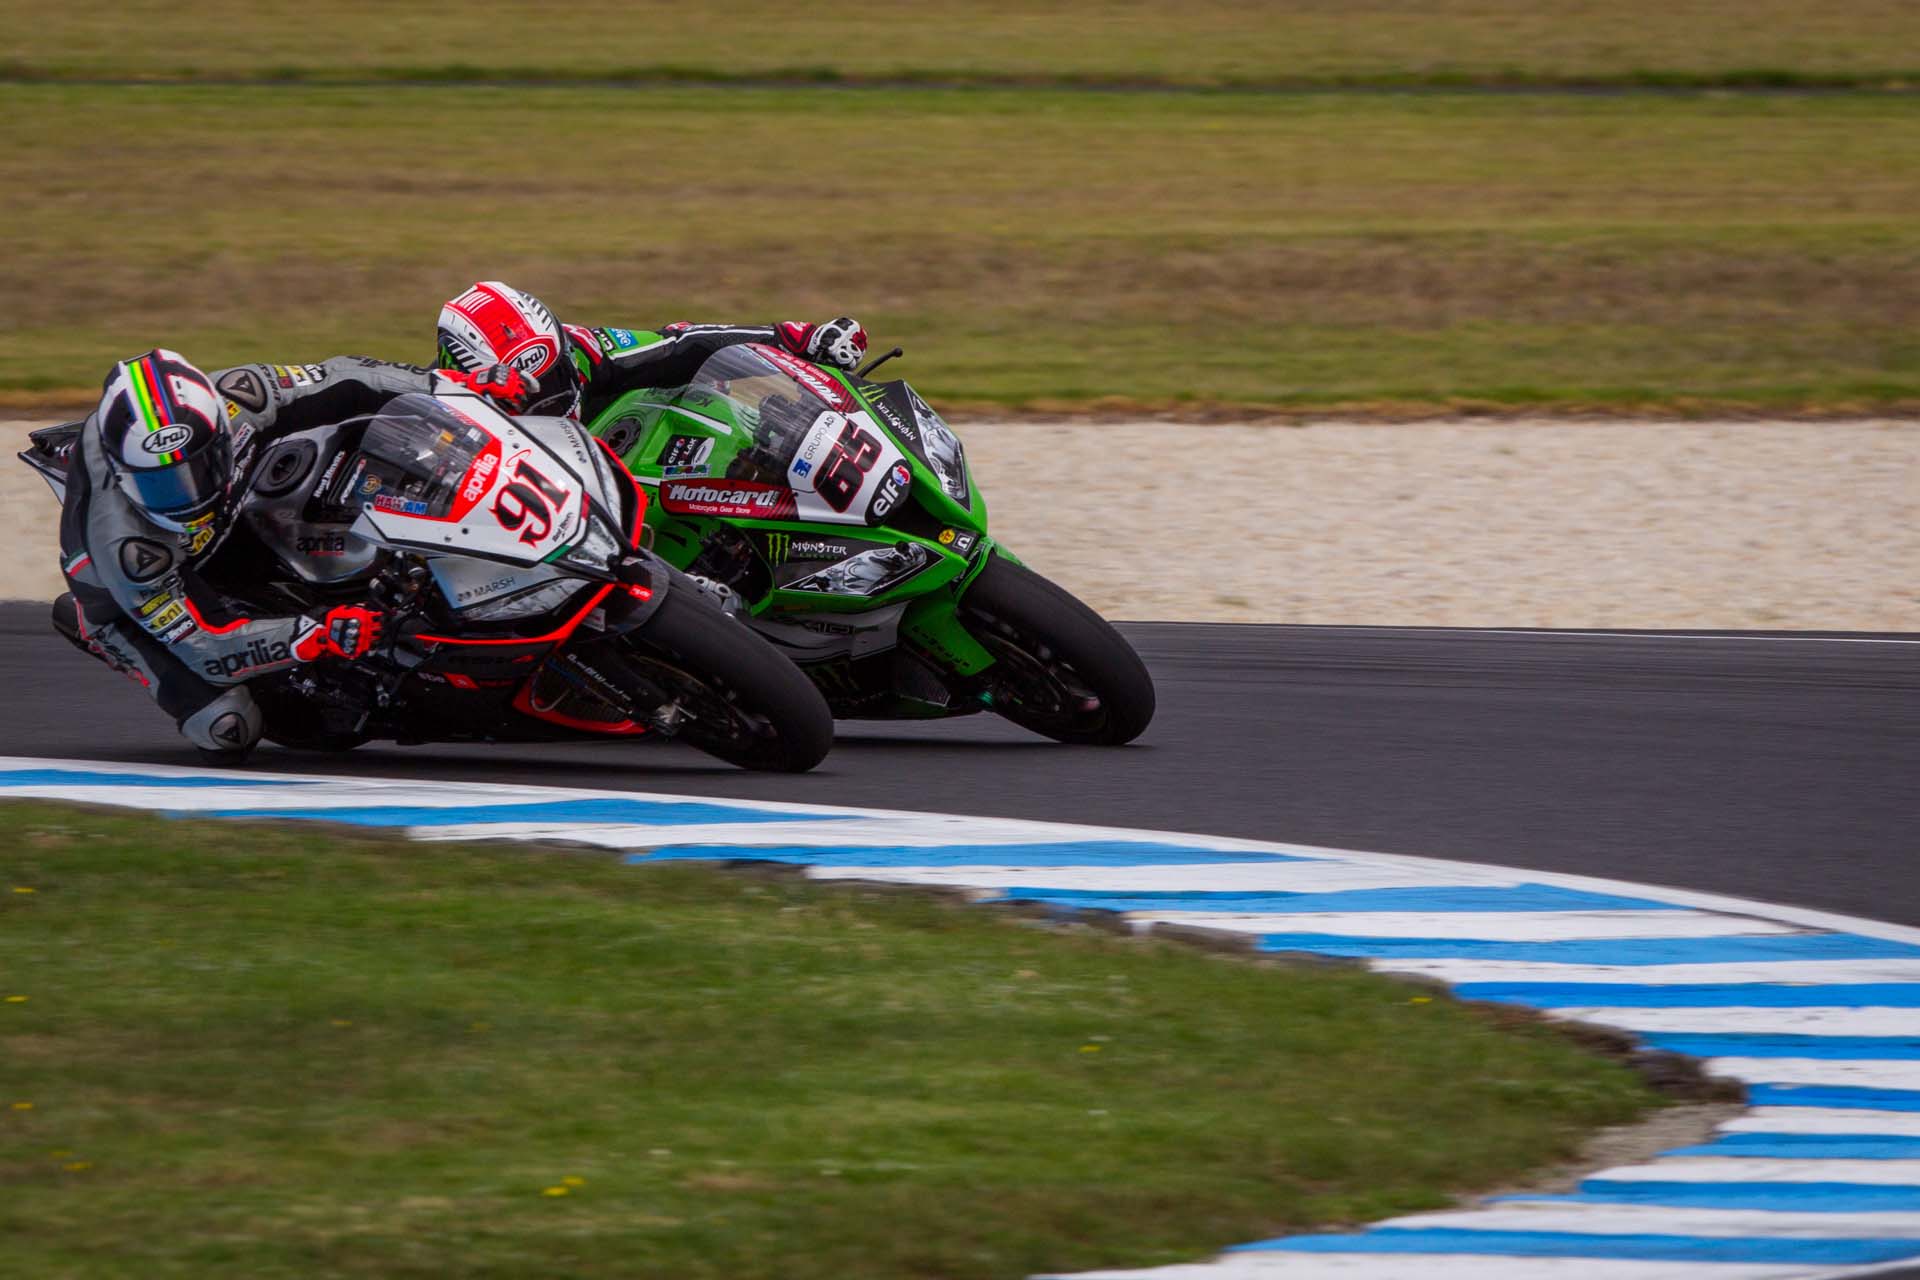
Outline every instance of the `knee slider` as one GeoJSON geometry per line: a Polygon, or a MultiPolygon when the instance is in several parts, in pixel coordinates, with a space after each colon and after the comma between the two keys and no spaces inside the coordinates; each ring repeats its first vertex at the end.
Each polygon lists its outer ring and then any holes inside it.
{"type": "Polygon", "coordinates": [[[246,752],[256,745],[262,734],[263,716],[250,691],[243,684],[225,688],[214,698],[179,722],[180,732],[197,747],[209,752],[246,752]]]}

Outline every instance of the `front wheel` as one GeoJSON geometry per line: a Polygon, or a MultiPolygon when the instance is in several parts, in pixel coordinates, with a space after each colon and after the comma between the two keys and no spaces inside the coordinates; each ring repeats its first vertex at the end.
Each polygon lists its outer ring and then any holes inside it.
{"type": "Polygon", "coordinates": [[[1013,561],[995,556],[982,569],[959,603],[970,634],[995,656],[995,663],[983,673],[992,708],[1011,721],[1059,742],[1119,746],[1137,737],[1152,720],[1156,703],[1153,681],[1134,649],[1112,626],[1070,593],[1013,561]]]}
{"type": "Polygon", "coordinates": [[[624,660],[668,699],[664,710],[674,738],[742,768],[794,772],[809,770],[828,754],[833,738],[833,721],[824,701],[810,679],[756,633],[689,588],[671,591],[651,618],[625,637],[624,660]]]}

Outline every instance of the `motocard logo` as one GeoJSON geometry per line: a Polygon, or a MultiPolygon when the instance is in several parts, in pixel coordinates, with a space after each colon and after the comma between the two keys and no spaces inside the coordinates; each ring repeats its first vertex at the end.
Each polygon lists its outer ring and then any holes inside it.
{"type": "Polygon", "coordinates": [[[723,516],[742,518],[780,518],[792,515],[796,507],[792,492],[784,487],[745,481],[720,483],[689,481],[663,481],[660,492],[662,505],[672,513],[723,516]]]}
{"type": "Polygon", "coordinates": [[[208,659],[202,664],[206,675],[231,677],[245,671],[291,660],[293,655],[286,641],[269,642],[256,638],[244,648],[208,659]]]}
{"type": "Polygon", "coordinates": [[[174,452],[184,447],[192,438],[192,429],[184,425],[172,425],[155,430],[143,439],[142,448],[147,452],[153,454],[165,454],[174,452]]]}
{"type": "Polygon", "coordinates": [[[470,504],[476,502],[486,490],[498,462],[497,455],[490,450],[476,459],[471,470],[466,484],[462,491],[462,500],[470,504]]]}

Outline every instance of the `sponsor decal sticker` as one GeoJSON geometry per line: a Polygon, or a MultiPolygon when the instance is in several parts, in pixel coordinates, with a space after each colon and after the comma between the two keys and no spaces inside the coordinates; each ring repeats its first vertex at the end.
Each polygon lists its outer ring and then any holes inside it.
{"type": "Polygon", "coordinates": [[[904,463],[895,463],[880,485],[869,508],[869,520],[876,522],[884,520],[898,504],[911,482],[911,472],[904,463]]]}
{"type": "Polygon", "coordinates": [[[754,350],[762,354],[818,398],[831,406],[844,412],[851,412],[857,408],[844,387],[813,364],[796,358],[775,347],[763,344],[752,344],[754,350]]]}
{"type": "Polygon", "coordinates": [[[121,543],[119,550],[119,561],[122,572],[135,583],[151,582],[172,567],[173,551],[159,543],[141,538],[129,538],[121,543]]]}
{"type": "Polygon", "coordinates": [[[490,449],[475,460],[461,495],[463,501],[469,504],[475,503],[486,490],[498,461],[497,455],[490,449]]]}
{"type": "Polygon", "coordinates": [[[662,505],[672,513],[759,519],[788,518],[796,512],[795,501],[792,491],[782,486],[742,480],[668,480],[661,483],[660,492],[662,505]]]}
{"type": "Polygon", "coordinates": [[[230,678],[242,672],[292,660],[293,653],[285,640],[268,641],[257,637],[242,648],[214,656],[203,662],[203,670],[207,675],[230,678]]]}
{"type": "Polygon", "coordinates": [[[141,446],[144,451],[153,454],[171,454],[182,448],[192,439],[192,427],[177,424],[159,428],[142,437],[141,446]]]}
{"type": "Polygon", "coordinates": [[[775,565],[791,561],[837,561],[855,553],[859,549],[857,545],[843,540],[802,535],[797,537],[793,533],[774,531],[765,534],[769,562],[775,565]]]}
{"type": "Polygon", "coordinates": [[[371,505],[377,510],[399,514],[417,516],[427,515],[430,510],[429,505],[425,502],[385,493],[374,495],[371,505]]]}
{"type": "Polygon", "coordinates": [[[673,435],[664,445],[656,461],[666,468],[685,467],[707,464],[713,447],[713,439],[691,435],[673,435]]]}
{"type": "Polygon", "coordinates": [[[231,402],[246,410],[260,412],[266,408],[268,401],[268,390],[266,384],[253,368],[237,368],[228,371],[220,377],[216,384],[217,389],[231,402]]]}
{"type": "Polygon", "coordinates": [[[337,531],[323,531],[314,534],[298,537],[295,542],[296,549],[300,554],[312,557],[335,557],[345,555],[347,547],[345,534],[337,531]]]}

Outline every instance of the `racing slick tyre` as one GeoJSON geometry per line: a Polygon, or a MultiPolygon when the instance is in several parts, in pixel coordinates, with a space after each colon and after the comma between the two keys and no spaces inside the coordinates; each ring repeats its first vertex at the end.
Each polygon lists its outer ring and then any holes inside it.
{"type": "Polygon", "coordinates": [[[741,768],[794,773],[809,770],[825,757],[833,742],[833,722],[825,701],[809,679],[759,635],[695,591],[681,588],[670,592],[647,622],[626,636],[624,660],[669,697],[683,716],[671,736],[741,768]]]}
{"type": "Polygon", "coordinates": [[[1132,740],[1148,727],[1157,701],[1151,676],[1131,646],[1110,624],[1068,592],[1018,563],[996,555],[982,569],[959,602],[970,632],[996,659],[984,674],[993,711],[1021,726],[1063,743],[1118,746],[1132,740]]]}

